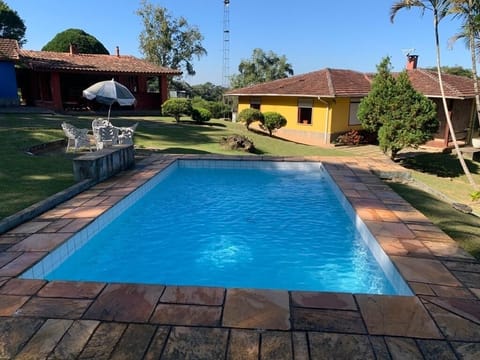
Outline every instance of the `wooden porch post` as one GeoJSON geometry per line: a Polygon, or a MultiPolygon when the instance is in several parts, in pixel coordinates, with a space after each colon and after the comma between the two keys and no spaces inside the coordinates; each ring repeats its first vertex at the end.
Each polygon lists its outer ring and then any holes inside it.
{"type": "Polygon", "coordinates": [[[168,80],[166,75],[160,75],[159,77],[160,89],[160,93],[161,103],[162,105],[168,98],[168,80]]]}
{"type": "Polygon", "coordinates": [[[53,105],[55,110],[63,110],[63,105],[61,93],[60,78],[60,74],[57,72],[52,72],[51,75],[51,89],[53,105]]]}

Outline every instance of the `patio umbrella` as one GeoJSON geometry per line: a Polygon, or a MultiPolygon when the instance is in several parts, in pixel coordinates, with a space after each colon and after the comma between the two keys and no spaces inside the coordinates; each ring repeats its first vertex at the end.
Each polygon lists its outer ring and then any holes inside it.
{"type": "Polygon", "coordinates": [[[82,95],[86,98],[90,100],[94,100],[102,104],[109,105],[108,118],[110,118],[110,114],[111,108],[114,103],[117,103],[121,106],[130,106],[134,104],[136,100],[135,98],[128,88],[113,79],[110,80],[98,82],[83,90],[82,95]]]}

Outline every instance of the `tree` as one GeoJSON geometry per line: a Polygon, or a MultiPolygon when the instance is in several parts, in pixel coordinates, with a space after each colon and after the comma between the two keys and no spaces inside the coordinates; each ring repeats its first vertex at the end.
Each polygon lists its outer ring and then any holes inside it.
{"type": "Polygon", "coordinates": [[[451,38],[451,43],[461,38],[467,39],[466,43],[471,55],[472,70],[471,74],[473,78],[477,113],[477,118],[480,125],[480,88],[477,70],[477,51],[479,51],[480,41],[480,3],[476,0],[452,0],[452,6],[450,11],[454,16],[463,19],[462,32],[451,38]]]}
{"type": "Polygon", "coordinates": [[[200,32],[197,27],[190,26],[185,18],[181,17],[177,19],[173,18],[168,12],[166,8],[153,5],[146,0],[142,0],[142,7],[136,12],[142,19],[144,27],[140,35],[140,50],[145,56],[147,60],[158,65],[172,68],[185,70],[190,75],[195,75],[195,71],[192,62],[195,56],[198,60],[202,56],[207,54],[206,50],[202,45],[203,36],[200,32]]]}
{"type": "Polygon", "coordinates": [[[20,17],[17,12],[13,10],[2,0],[0,0],[0,38],[17,40],[20,46],[23,46],[26,42],[25,36],[26,28],[24,22],[20,17]]]}
{"type": "Polygon", "coordinates": [[[422,13],[426,10],[432,11],[433,15],[433,19],[435,42],[436,52],[437,72],[445,116],[455,149],[463,170],[471,186],[477,191],[477,186],[464,159],[463,155],[460,151],[451,119],[445,95],[442,77],[441,68],[440,43],[439,38],[439,22],[447,15],[451,8],[451,0],[401,0],[396,2],[391,6],[390,17],[392,23],[398,11],[402,9],[410,9],[413,7],[420,8],[422,13]]]}
{"type": "Polygon", "coordinates": [[[390,58],[386,56],[377,67],[378,72],[372,82],[372,88],[368,95],[361,101],[357,115],[366,130],[377,132],[380,147],[385,153],[389,152],[393,160],[398,152],[409,145],[415,147],[431,139],[438,128],[438,123],[435,104],[430,100],[415,90],[409,80],[407,72],[402,72],[396,79],[390,72],[391,67],[390,58]]]}
{"type": "MultiPolygon", "coordinates": [[[[467,68],[463,68],[462,66],[442,66],[441,69],[442,73],[447,74],[461,76],[472,78],[472,70],[467,68]]],[[[437,69],[436,66],[434,67],[427,67],[426,70],[435,71],[436,73],[437,69]]]]}
{"type": "Polygon", "coordinates": [[[357,116],[362,123],[363,128],[374,133],[377,133],[383,124],[382,122],[385,114],[389,112],[395,92],[395,80],[391,72],[391,66],[390,57],[385,57],[377,67],[377,73],[373,79],[371,89],[368,95],[361,100],[358,110],[357,116]]]}
{"type": "Polygon", "coordinates": [[[232,76],[231,83],[232,88],[239,88],[287,77],[294,74],[294,72],[291,64],[287,62],[285,55],[279,56],[271,51],[265,53],[262,49],[256,48],[253,52],[251,59],[241,61],[238,68],[240,74],[232,76]]]}
{"type": "Polygon", "coordinates": [[[268,131],[270,137],[271,135],[272,137],[272,132],[278,129],[279,129],[287,124],[287,121],[285,117],[279,113],[275,112],[266,112],[263,114],[264,118],[262,122],[261,120],[261,128],[268,131]]]}
{"type": "Polygon", "coordinates": [[[181,116],[187,116],[191,115],[192,109],[191,101],[189,99],[181,98],[173,98],[165,101],[162,105],[162,114],[165,116],[170,116],[174,117],[176,122],[179,123],[181,116]]]}
{"type": "Polygon", "coordinates": [[[59,33],[42,48],[42,51],[64,52],[68,52],[71,45],[75,45],[78,52],[86,54],[109,54],[109,52],[101,42],[93,36],[80,29],[76,29],[70,28],[59,33]]]}
{"type": "Polygon", "coordinates": [[[192,88],[192,96],[198,96],[206,100],[211,101],[221,101],[224,93],[226,89],[221,86],[212,84],[211,82],[207,82],[203,84],[193,85],[192,88]]]}
{"type": "Polygon", "coordinates": [[[264,118],[264,116],[260,110],[251,108],[247,108],[243,110],[238,114],[238,121],[241,122],[245,122],[247,130],[248,129],[249,129],[250,124],[256,121],[263,122],[264,118]]]}

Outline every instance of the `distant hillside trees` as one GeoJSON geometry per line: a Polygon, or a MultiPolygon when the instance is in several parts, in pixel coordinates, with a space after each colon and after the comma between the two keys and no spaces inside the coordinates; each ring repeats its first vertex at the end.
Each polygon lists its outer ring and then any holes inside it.
{"type": "Polygon", "coordinates": [[[59,33],[41,49],[43,51],[64,52],[68,52],[71,44],[76,46],[77,53],[92,54],[109,54],[109,52],[101,42],[93,36],[80,29],[68,29],[59,33]]]}
{"type": "Polygon", "coordinates": [[[24,22],[20,17],[17,12],[13,10],[2,0],[0,0],[0,38],[11,39],[17,40],[20,46],[26,43],[25,35],[26,29],[24,22]]]}
{"type": "Polygon", "coordinates": [[[288,77],[294,74],[292,66],[287,60],[285,55],[280,56],[272,51],[266,53],[261,49],[257,48],[253,50],[251,58],[247,60],[245,59],[241,61],[238,68],[239,74],[231,76],[231,88],[239,88],[274,80],[288,77]]]}

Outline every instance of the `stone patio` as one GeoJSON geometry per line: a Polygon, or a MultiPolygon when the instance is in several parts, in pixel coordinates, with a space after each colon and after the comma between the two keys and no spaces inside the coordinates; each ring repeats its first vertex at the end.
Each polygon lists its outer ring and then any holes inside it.
{"type": "MultiPolygon", "coordinates": [[[[158,155],[150,157],[137,164],[136,168],[96,185],[58,206],[0,236],[0,359],[86,359],[414,359],[480,359],[480,264],[458,247],[456,243],[380,181],[371,171],[398,171],[396,165],[387,160],[363,158],[282,158],[260,157],[265,160],[290,161],[322,161],[332,176],[416,295],[412,296],[391,296],[356,294],[149,285],[67,282],[19,279],[19,275],[120,200],[162,170],[179,157],[158,155]]],[[[227,157],[241,161],[259,160],[259,157],[227,157]]],[[[210,159],[226,159],[220,156],[201,156],[210,159]]],[[[191,154],[182,158],[200,158],[191,154]]]]}

